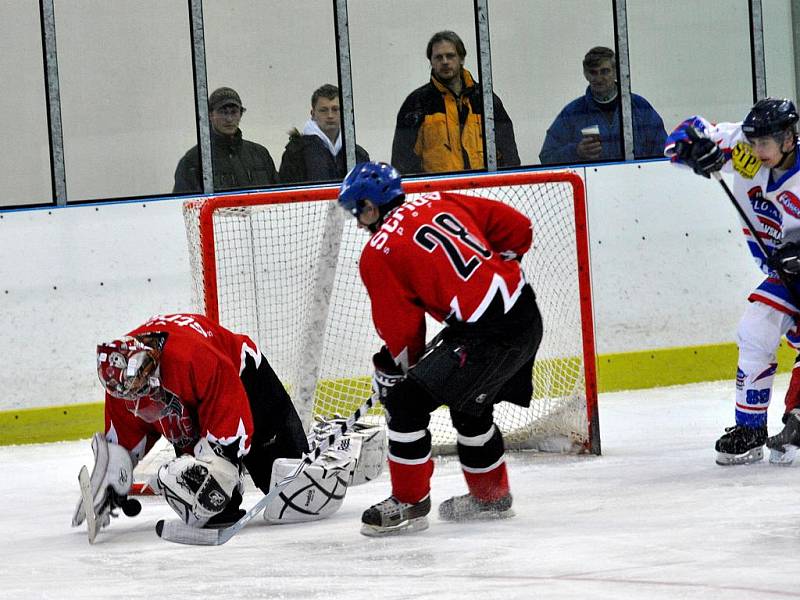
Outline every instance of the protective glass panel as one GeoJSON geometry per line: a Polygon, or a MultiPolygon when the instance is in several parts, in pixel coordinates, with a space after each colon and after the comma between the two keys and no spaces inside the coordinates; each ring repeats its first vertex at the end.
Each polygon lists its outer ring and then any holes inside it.
{"type": "Polygon", "coordinates": [[[38,3],[4,2],[0,4],[0,36],[5,44],[0,56],[0,79],[3,83],[3,93],[0,97],[0,129],[3,133],[0,143],[0,207],[16,205],[45,204],[53,202],[49,153],[48,123],[42,52],[41,31],[38,3]]]}
{"type": "Polygon", "coordinates": [[[762,2],[762,14],[767,91],[767,96],[790,98],[796,102],[796,81],[794,44],[792,26],[792,13],[790,0],[769,0],[762,2]]]}
{"type": "MultiPolygon", "coordinates": [[[[529,0],[522,11],[519,0],[492,0],[490,5],[492,60],[494,90],[502,99],[513,121],[522,165],[545,164],[571,164],[621,158],[619,109],[604,111],[587,96],[588,87],[582,63],[588,49],[599,46],[615,49],[612,0],[573,0],[563,3],[554,3],[547,0],[529,0]],[[596,124],[602,135],[590,137],[582,135],[581,130],[596,124]]],[[[604,73],[604,93],[612,95],[617,88],[612,73],[604,73]]],[[[605,67],[614,67],[613,61],[606,61],[605,67]]]]}
{"type": "Polygon", "coordinates": [[[144,0],[133,3],[122,0],[56,0],[55,7],[68,197],[70,201],[105,198],[166,194],[172,191],[175,164],[185,149],[186,141],[196,137],[191,50],[187,2],[144,0]]]}
{"type": "MultiPolygon", "coordinates": [[[[478,60],[473,2],[469,0],[447,0],[436,2],[424,0],[350,0],[348,4],[356,127],[356,136],[374,159],[391,162],[404,173],[426,173],[449,172],[484,168],[482,127],[476,100],[481,94],[470,83],[465,88],[466,97],[461,102],[463,126],[459,123],[454,94],[431,85],[431,64],[426,51],[429,41],[436,32],[447,30],[455,32],[460,38],[466,51],[464,66],[469,73],[468,79],[478,80],[478,60]]],[[[459,58],[451,41],[441,45],[442,78],[454,83],[461,78],[453,79],[459,58]]]]}
{"type": "Polygon", "coordinates": [[[695,0],[674,0],[667,2],[656,0],[628,0],[627,7],[632,91],[647,99],[662,118],[668,133],[685,118],[698,114],[717,122],[742,120],[753,102],[748,0],[704,0],[701,12],[695,0]]]}
{"type": "Polygon", "coordinates": [[[311,99],[314,91],[325,85],[338,86],[333,3],[329,0],[206,0],[203,4],[209,92],[225,86],[234,90],[246,111],[240,118],[241,142],[235,132],[236,114],[226,117],[224,102],[235,113],[236,99],[225,101],[219,106],[224,110],[210,111],[212,147],[216,189],[259,188],[277,183],[278,178],[284,183],[340,180],[346,172],[345,152],[341,150],[338,89],[325,88],[317,101],[319,109],[311,120],[311,99]]]}

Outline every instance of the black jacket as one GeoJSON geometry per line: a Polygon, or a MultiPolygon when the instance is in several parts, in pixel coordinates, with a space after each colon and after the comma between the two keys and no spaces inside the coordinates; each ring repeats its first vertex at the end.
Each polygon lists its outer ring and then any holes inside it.
{"type": "MultiPolygon", "coordinates": [[[[323,141],[317,135],[303,135],[295,128],[290,132],[290,136],[281,160],[279,176],[281,183],[294,183],[320,181],[341,181],[347,173],[346,154],[344,147],[334,157],[323,141]]],[[[356,145],[356,163],[369,161],[369,154],[361,147],[356,145]]]]}
{"type": "MultiPolygon", "coordinates": [[[[211,149],[215,191],[264,187],[278,182],[277,172],[273,161],[265,146],[242,139],[241,129],[232,139],[218,134],[212,130],[211,137],[211,149]]],[[[196,146],[188,151],[178,163],[175,173],[174,193],[202,192],[202,172],[200,166],[200,149],[196,146]]]]}

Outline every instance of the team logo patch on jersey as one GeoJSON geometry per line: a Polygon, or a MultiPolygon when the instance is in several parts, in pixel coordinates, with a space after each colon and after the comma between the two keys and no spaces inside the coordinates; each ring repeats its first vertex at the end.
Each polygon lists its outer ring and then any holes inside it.
{"type": "Polygon", "coordinates": [[[783,206],[787,213],[797,219],[800,219],[800,198],[790,191],[783,191],[776,198],[779,203],[783,206]]]}
{"type": "Polygon", "coordinates": [[[752,179],[761,167],[761,161],[753,154],[751,145],[744,142],[738,142],[732,151],[732,160],[734,169],[747,179],[752,179]]]}

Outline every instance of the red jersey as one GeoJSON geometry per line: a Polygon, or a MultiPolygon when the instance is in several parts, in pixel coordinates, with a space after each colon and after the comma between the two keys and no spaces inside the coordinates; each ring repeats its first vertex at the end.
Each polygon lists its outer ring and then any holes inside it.
{"type": "Polygon", "coordinates": [[[238,449],[230,454],[241,457],[248,453],[253,432],[253,421],[248,397],[239,376],[247,353],[253,356],[258,364],[261,355],[255,343],[247,336],[231,332],[202,315],[192,314],[156,315],[127,335],[133,336],[151,333],[161,333],[167,336],[160,355],[159,377],[168,413],[155,422],[151,423],[139,418],[127,409],[125,402],[106,393],[105,408],[106,438],[127,448],[140,460],[161,435],[184,453],[193,453],[194,445],[203,437],[223,445],[237,445],[238,449]]]}
{"type": "Polygon", "coordinates": [[[406,368],[415,364],[425,346],[425,313],[429,314],[438,321],[453,320],[471,323],[479,320],[495,297],[501,295],[505,313],[514,305],[525,283],[519,262],[513,259],[526,253],[532,244],[532,224],[526,216],[509,206],[497,201],[450,192],[435,192],[408,201],[387,215],[382,225],[362,251],[359,267],[362,280],[370,296],[373,320],[377,331],[398,363],[406,368]]]}

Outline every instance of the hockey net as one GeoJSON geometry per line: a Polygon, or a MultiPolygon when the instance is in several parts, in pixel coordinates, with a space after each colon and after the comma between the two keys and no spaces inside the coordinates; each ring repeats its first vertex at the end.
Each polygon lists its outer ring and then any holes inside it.
{"type": "MultiPolygon", "coordinates": [[[[230,329],[247,334],[257,342],[286,387],[306,426],[314,416],[349,415],[370,394],[371,356],[382,345],[372,326],[369,300],[358,275],[358,257],[369,237],[335,205],[338,188],[327,187],[214,196],[185,202],[184,207],[196,308],[230,329]]],[[[447,178],[403,183],[407,195],[448,190],[483,196],[508,203],[530,217],[534,225],[534,245],[522,262],[526,276],[535,291],[546,328],[534,371],[534,397],[529,410],[503,402],[495,408],[495,418],[510,448],[528,447],[544,450],[600,453],[586,210],[582,179],[570,172],[555,173],[523,173],[447,178]]],[[[430,426],[434,444],[440,452],[454,448],[456,438],[445,407],[434,412],[430,426]]],[[[429,338],[440,326],[429,321],[429,338]]]]}

